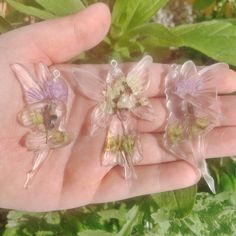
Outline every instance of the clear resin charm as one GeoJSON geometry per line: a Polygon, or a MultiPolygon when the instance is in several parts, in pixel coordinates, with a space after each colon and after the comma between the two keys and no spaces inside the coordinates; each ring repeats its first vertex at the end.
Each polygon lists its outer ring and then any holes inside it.
{"type": "Polygon", "coordinates": [[[106,79],[103,79],[85,70],[77,68],[73,71],[74,77],[77,82],[79,90],[88,98],[95,101],[96,103],[91,115],[91,136],[102,130],[107,130],[107,137],[105,142],[104,153],[102,160],[102,165],[121,165],[125,171],[125,178],[128,179],[136,177],[133,164],[138,163],[142,158],[142,150],[137,129],[137,120],[138,118],[151,121],[155,119],[155,115],[148,99],[145,95],[145,92],[148,88],[150,83],[148,71],[148,67],[152,64],[152,58],[149,56],[145,56],[142,60],[135,65],[126,75],[115,60],[111,60],[111,69],[108,73],[106,79]]]}
{"type": "Polygon", "coordinates": [[[27,178],[24,186],[27,187],[30,181],[43,162],[48,156],[53,149],[62,147],[70,143],[70,138],[68,132],[66,131],[65,124],[67,117],[67,110],[68,88],[67,84],[61,76],[58,70],[49,71],[46,65],[41,63],[36,66],[37,76],[33,76],[25,67],[19,64],[15,64],[11,66],[22,87],[26,104],[26,106],[18,113],[18,120],[21,125],[29,128],[31,130],[24,136],[23,143],[28,150],[35,152],[35,160],[32,169],[27,174],[27,178]]]}
{"type": "Polygon", "coordinates": [[[222,118],[221,111],[221,105],[217,95],[214,76],[223,69],[228,68],[228,64],[220,63],[198,70],[192,61],[188,61],[181,66],[173,65],[170,70],[166,78],[165,86],[166,90],[165,91],[167,99],[167,107],[169,111],[168,124],[166,127],[165,136],[165,141],[166,147],[179,157],[195,165],[199,168],[211,191],[215,193],[214,180],[209,173],[205,159],[206,158],[205,141],[206,135],[215,127],[219,125],[222,118]]]}

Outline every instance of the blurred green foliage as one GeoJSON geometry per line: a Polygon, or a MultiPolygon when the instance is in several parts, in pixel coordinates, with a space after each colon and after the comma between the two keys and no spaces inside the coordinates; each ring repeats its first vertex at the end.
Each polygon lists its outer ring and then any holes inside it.
{"type": "Polygon", "coordinates": [[[236,204],[235,193],[224,192],[213,196],[208,193],[198,193],[196,196],[196,202],[192,211],[186,217],[180,217],[176,216],[176,212],[164,207],[160,207],[156,202],[154,197],[148,196],[144,198],[138,198],[131,201],[111,203],[107,204],[85,207],[75,210],[46,213],[30,213],[10,211],[7,217],[8,222],[3,236],[72,236],[141,236],[174,236],[178,235],[191,236],[195,235],[198,236],[232,236],[236,235],[236,204]]]}
{"type": "MultiPolygon", "coordinates": [[[[9,236],[22,236],[29,235],[44,236],[51,235],[62,236],[79,235],[83,236],[140,235],[154,236],[189,235],[220,236],[224,235],[231,236],[236,235],[236,162],[234,158],[209,160],[209,167],[216,181],[216,187],[218,194],[214,196],[208,193],[205,183],[200,182],[197,194],[197,187],[193,186],[186,189],[167,192],[120,202],[84,207],[74,210],[44,213],[29,213],[14,211],[3,211],[0,215],[0,235],[9,236]]],[[[181,0],[191,7],[194,21],[190,24],[175,23],[176,27],[160,23],[156,18],[157,12],[163,18],[175,1],[171,0],[103,0],[112,9],[112,25],[109,33],[103,42],[93,49],[77,57],[74,61],[84,63],[105,63],[112,58],[120,60],[135,60],[145,53],[151,54],[156,61],[167,62],[173,61],[180,62],[188,58],[194,59],[199,63],[206,63],[216,60],[223,61],[236,66],[236,36],[235,13],[236,1],[216,0],[181,0]]],[[[40,21],[75,13],[98,0],[7,0],[1,1],[0,32],[4,33],[15,28],[40,21]]],[[[177,9],[170,14],[180,14],[177,9]]]]}
{"type": "MultiPolygon", "coordinates": [[[[198,51],[215,60],[227,62],[232,65],[236,65],[236,54],[234,50],[236,47],[236,27],[234,18],[230,20],[224,18],[227,14],[231,17],[234,17],[233,10],[231,15],[227,9],[233,9],[236,5],[235,1],[209,1],[195,0],[193,6],[193,14],[196,14],[197,22],[202,16],[202,19],[207,19],[207,12],[210,12],[213,20],[190,24],[183,25],[172,28],[166,26],[155,22],[154,18],[160,8],[164,7],[169,1],[167,0],[131,0],[127,1],[123,0],[104,0],[112,8],[112,23],[110,31],[108,35],[104,41],[96,47],[81,57],[77,57],[83,62],[105,62],[114,57],[120,60],[135,60],[143,54],[147,53],[158,59],[157,53],[160,48],[169,49],[187,47],[198,51]],[[221,15],[217,15],[213,12],[221,12],[221,15]]],[[[7,11],[5,19],[0,20],[0,29],[3,33],[15,26],[10,19],[8,22],[8,13],[11,15],[12,8],[24,15],[27,15],[32,18],[23,18],[28,19],[28,23],[40,20],[49,19],[74,13],[82,9],[88,5],[97,1],[93,0],[56,0],[38,0],[34,1],[24,0],[19,1],[15,0],[7,0],[9,11],[7,11]]],[[[23,25],[19,23],[16,26],[23,25]]],[[[159,62],[163,58],[159,58],[159,62]]]]}
{"type": "Polygon", "coordinates": [[[236,1],[234,0],[195,0],[193,6],[193,7],[196,11],[198,16],[197,20],[202,20],[217,19],[228,18],[232,18],[236,16],[236,1]]]}

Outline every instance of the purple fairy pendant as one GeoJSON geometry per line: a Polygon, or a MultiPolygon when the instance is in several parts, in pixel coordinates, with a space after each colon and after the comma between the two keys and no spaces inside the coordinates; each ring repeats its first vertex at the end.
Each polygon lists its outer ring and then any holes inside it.
{"type": "Polygon", "coordinates": [[[205,160],[206,156],[205,144],[206,140],[206,135],[214,128],[219,125],[222,118],[221,106],[215,86],[214,74],[228,67],[228,65],[223,63],[218,63],[199,70],[192,61],[187,61],[181,66],[173,65],[170,69],[165,81],[165,92],[167,100],[167,107],[169,111],[168,123],[165,130],[164,138],[166,147],[177,156],[185,160],[198,167],[212,192],[215,193],[214,180],[210,174],[205,160]]]}
{"type": "Polygon", "coordinates": [[[34,161],[32,169],[28,172],[24,186],[26,188],[28,187],[29,183],[44,161],[54,149],[62,147],[69,144],[71,140],[70,136],[65,127],[67,118],[68,87],[66,82],[61,76],[60,72],[55,69],[50,71],[46,65],[41,63],[36,65],[37,76],[31,74],[23,65],[17,64],[13,64],[11,67],[21,85],[24,95],[24,99],[26,103],[25,107],[18,113],[18,120],[21,125],[29,128],[29,130],[23,138],[23,145],[30,151],[34,152],[34,161]]]}

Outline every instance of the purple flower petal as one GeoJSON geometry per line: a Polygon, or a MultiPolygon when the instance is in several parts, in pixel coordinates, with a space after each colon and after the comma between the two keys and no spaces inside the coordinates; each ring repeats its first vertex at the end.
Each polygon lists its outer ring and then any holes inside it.
{"type": "Polygon", "coordinates": [[[45,81],[44,85],[43,85],[45,97],[49,99],[54,100],[61,101],[67,103],[68,95],[68,87],[66,83],[63,79],[59,78],[55,78],[57,79],[53,79],[45,81]]]}

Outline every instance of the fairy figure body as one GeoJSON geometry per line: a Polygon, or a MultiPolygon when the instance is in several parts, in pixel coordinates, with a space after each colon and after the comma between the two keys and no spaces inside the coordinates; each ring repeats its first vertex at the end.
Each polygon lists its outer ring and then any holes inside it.
{"type": "Polygon", "coordinates": [[[165,143],[168,149],[172,151],[174,154],[195,165],[201,170],[203,176],[210,188],[212,192],[215,192],[214,179],[210,176],[205,159],[205,137],[213,128],[219,125],[222,118],[220,102],[218,98],[216,89],[214,85],[215,83],[214,75],[223,68],[228,67],[225,63],[220,63],[207,67],[198,71],[196,67],[192,61],[188,61],[180,67],[175,65],[174,64],[166,78],[166,89],[167,105],[169,112],[168,123],[166,127],[165,138],[165,143]]]}
{"type": "Polygon", "coordinates": [[[142,150],[138,132],[137,131],[137,118],[149,120],[156,119],[152,108],[147,98],[144,94],[149,85],[148,68],[152,62],[152,58],[150,56],[146,56],[126,74],[121,69],[115,60],[112,60],[111,64],[112,68],[108,74],[106,80],[100,78],[87,71],[76,68],[73,73],[81,92],[89,98],[96,101],[96,103],[91,115],[91,134],[93,135],[102,130],[107,130],[107,136],[104,147],[104,154],[102,158],[102,165],[120,165],[124,167],[125,173],[125,178],[128,179],[136,177],[133,165],[142,160],[142,150]]]}
{"type": "Polygon", "coordinates": [[[35,160],[32,169],[27,174],[27,178],[24,186],[27,187],[30,181],[43,162],[48,156],[52,149],[59,148],[67,145],[70,141],[69,135],[65,128],[65,124],[67,117],[68,86],[61,76],[59,71],[57,70],[50,72],[46,65],[41,63],[37,65],[37,77],[30,74],[22,65],[16,64],[12,65],[12,69],[16,75],[20,83],[24,93],[24,99],[27,105],[18,113],[18,120],[20,124],[31,129],[25,136],[23,141],[28,150],[35,152],[35,160]]]}

